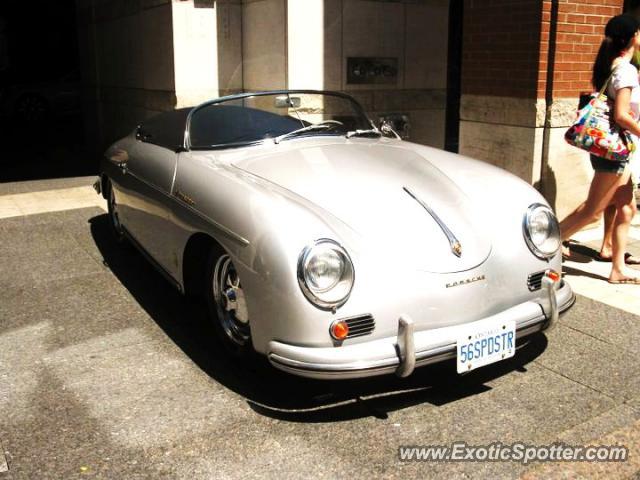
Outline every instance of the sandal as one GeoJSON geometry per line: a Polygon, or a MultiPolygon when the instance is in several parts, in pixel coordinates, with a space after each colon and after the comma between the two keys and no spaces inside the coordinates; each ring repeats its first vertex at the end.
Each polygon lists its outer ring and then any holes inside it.
{"type": "MultiPolygon", "coordinates": [[[[632,254],[628,252],[627,251],[624,255],[626,265],[640,265],[640,258],[636,257],[632,254]]],[[[594,257],[596,261],[605,262],[610,262],[612,261],[612,257],[604,257],[599,253],[594,257]]]]}
{"type": "Polygon", "coordinates": [[[640,278],[636,277],[628,277],[630,278],[625,278],[617,280],[608,280],[608,283],[613,284],[625,284],[640,285],[640,278]]]}

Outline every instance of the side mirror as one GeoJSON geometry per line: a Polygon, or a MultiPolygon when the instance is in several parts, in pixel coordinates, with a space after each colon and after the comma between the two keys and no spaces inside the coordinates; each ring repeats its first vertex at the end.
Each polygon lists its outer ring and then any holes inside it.
{"type": "Polygon", "coordinates": [[[299,108],[301,104],[301,97],[292,97],[288,95],[282,95],[275,98],[274,106],[277,108],[299,108]]]}
{"type": "Polygon", "coordinates": [[[410,135],[410,123],[409,116],[405,114],[387,114],[389,115],[380,116],[378,120],[380,131],[386,136],[402,139],[408,139],[410,135]]]}
{"type": "Polygon", "coordinates": [[[135,136],[136,140],[138,140],[144,142],[148,141],[151,137],[151,134],[143,132],[141,124],[136,129],[135,136]]]}
{"type": "Polygon", "coordinates": [[[384,121],[380,123],[379,129],[382,134],[387,137],[394,137],[398,139],[401,139],[400,135],[395,131],[391,125],[391,123],[387,121],[384,121]]]}

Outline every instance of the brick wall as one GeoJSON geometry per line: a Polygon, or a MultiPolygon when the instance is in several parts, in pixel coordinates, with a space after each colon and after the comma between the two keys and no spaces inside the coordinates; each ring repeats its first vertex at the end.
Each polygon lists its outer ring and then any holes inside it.
{"type": "Polygon", "coordinates": [[[503,96],[525,98],[534,98],[537,87],[538,61],[540,50],[539,36],[542,12],[539,0],[466,0],[464,6],[464,17],[462,59],[462,94],[503,96]]]}
{"type": "Polygon", "coordinates": [[[503,0],[465,0],[463,43],[462,94],[506,96],[521,98],[544,98],[546,94],[549,59],[553,61],[553,98],[577,97],[582,92],[591,90],[591,69],[603,35],[604,27],[609,18],[622,12],[624,0],[503,0]]]}
{"type": "Polygon", "coordinates": [[[548,69],[549,59],[553,60],[553,98],[575,98],[582,92],[592,92],[591,80],[593,63],[604,34],[604,26],[611,17],[622,13],[623,0],[560,0],[556,2],[557,11],[553,10],[552,0],[544,0],[542,4],[542,15],[539,68],[537,94],[538,98],[544,98],[547,90],[548,69]],[[555,32],[553,32],[553,17],[557,17],[555,21],[555,32]],[[552,38],[555,37],[555,45],[552,38]],[[552,39],[550,44],[550,34],[552,39]]]}

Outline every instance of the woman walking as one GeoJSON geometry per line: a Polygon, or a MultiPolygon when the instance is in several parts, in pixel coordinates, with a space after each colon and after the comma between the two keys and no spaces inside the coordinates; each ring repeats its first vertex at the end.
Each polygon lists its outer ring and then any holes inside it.
{"type": "MultiPolygon", "coordinates": [[[[636,210],[628,161],[609,160],[591,155],[591,163],[595,172],[590,187],[587,199],[573,212],[560,223],[561,232],[563,241],[569,240],[571,236],[587,225],[599,220],[606,207],[612,205],[616,208],[612,238],[612,268],[608,279],[609,283],[624,284],[640,284],[640,278],[627,274],[625,264],[625,252],[630,224],[636,210]]],[[[635,51],[640,52],[640,22],[634,16],[624,14],[612,18],[607,24],[605,30],[605,38],[602,42],[594,64],[592,81],[596,89],[600,90],[609,79],[606,95],[614,102],[614,118],[617,125],[631,133],[637,142],[640,135],[640,87],[637,68],[631,64],[635,51]]]]}

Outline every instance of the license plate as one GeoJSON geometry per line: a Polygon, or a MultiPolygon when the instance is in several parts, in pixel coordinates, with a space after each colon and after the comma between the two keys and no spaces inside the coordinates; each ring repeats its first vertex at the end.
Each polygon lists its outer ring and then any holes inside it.
{"type": "Polygon", "coordinates": [[[492,363],[512,357],[515,353],[515,342],[516,336],[515,321],[493,322],[488,323],[484,322],[462,327],[459,332],[457,342],[457,373],[467,372],[492,363]]]}

